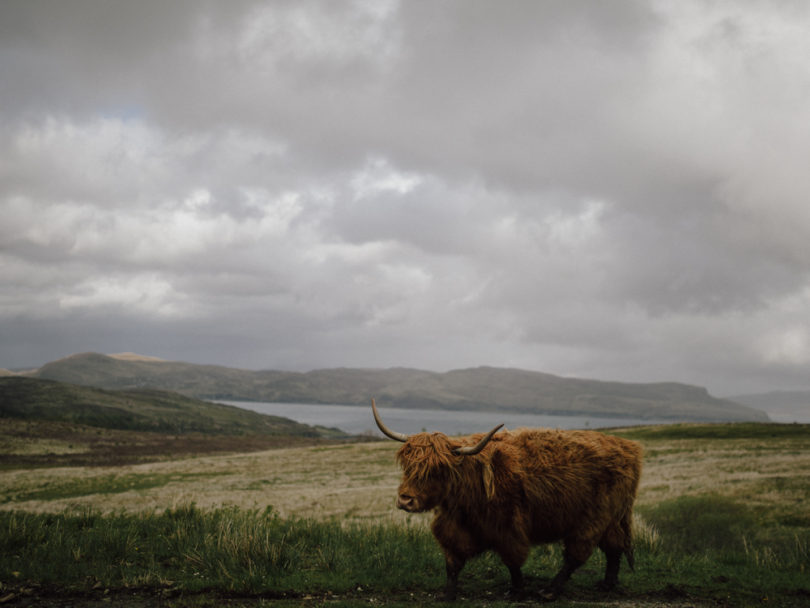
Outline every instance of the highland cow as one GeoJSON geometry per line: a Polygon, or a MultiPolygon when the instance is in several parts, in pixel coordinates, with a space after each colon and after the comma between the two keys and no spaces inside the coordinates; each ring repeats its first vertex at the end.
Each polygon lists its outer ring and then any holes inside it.
{"type": "Polygon", "coordinates": [[[574,571],[599,547],[606,555],[606,572],[599,588],[609,590],[616,586],[622,554],[633,569],[632,511],[641,472],[642,449],[638,443],[597,432],[527,429],[498,433],[501,424],[488,433],[453,439],[441,433],[420,433],[409,436],[389,430],[381,420],[373,399],[372,408],[376,424],[387,437],[403,442],[396,457],[404,472],[398,492],[397,507],[409,512],[436,511],[431,528],[445,556],[447,579],[444,598],[455,599],[459,574],[468,559],[489,549],[497,553],[511,572],[511,593],[519,594],[523,586],[522,568],[532,545],[563,541],[563,565],[540,597],[554,600],[574,571]]]}

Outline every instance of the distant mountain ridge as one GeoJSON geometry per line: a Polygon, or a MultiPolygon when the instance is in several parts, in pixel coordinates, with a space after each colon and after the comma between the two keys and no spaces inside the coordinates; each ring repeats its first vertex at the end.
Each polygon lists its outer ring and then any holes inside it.
{"type": "Polygon", "coordinates": [[[36,377],[107,389],[150,388],[173,391],[199,399],[361,405],[367,405],[373,396],[382,405],[409,408],[503,411],[540,414],[575,415],[706,421],[768,421],[764,412],[731,401],[713,397],[703,388],[677,383],[636,384],[567,378],[524,370],[483,367],[439,373],[407,368],[373,369],[335,368],[308,372],[252,371],[218,366],[165,361],[139,356],[113,357],[96,353],[82,353],[49,363],[31,374],[36,377]]]}

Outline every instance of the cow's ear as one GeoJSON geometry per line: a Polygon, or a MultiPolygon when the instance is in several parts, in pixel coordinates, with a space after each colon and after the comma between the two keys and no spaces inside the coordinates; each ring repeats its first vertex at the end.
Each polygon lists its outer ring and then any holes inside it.
{"type": "Polygon", "coordinates": [[[487,461],[483,463],[482,469],[482,478],[486,494],[488,500],[494,499],[495,491],[494,474],[491,462],[487,461]]]}

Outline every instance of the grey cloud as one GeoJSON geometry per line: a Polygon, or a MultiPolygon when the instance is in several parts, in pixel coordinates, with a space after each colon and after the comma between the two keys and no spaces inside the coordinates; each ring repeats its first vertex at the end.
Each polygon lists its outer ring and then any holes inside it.
{"type": "Polygon", "coordinates": [[[408,365],[441,369],[481,364],[508,365],[609,379],[693,381],[731,392],[808,385],[802,370],[810,360],[810,332],[802,314],[810,299],[807,133],[810,72],[803,64],[810,11],[802,5],[721,5],[697,1],[680,3],[466,2],[282,2],[70,3],[6,2],[0,5],[0,82],[0,172],[0,366],[30,365],[79,350],[132,351],[201,362],[302,369],[333,365],[408,365]]]}

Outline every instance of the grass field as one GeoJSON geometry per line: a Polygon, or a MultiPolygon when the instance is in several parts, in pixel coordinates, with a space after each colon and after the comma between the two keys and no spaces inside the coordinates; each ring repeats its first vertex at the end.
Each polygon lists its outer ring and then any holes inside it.
{"type": "MultiPolygon", "coordinates": [[[[352,605],[412,605],[432,601],[444,582],[442,557],[427,528],[429,516],[406,515],[393,507],[399,472],[394,462],[394,442],[287,448],[260,452],[218,455],[122,466],[9,468],[0,473],[0,603],[23,605],[33,597],[43,605],[59,605],[54,598],[75,597],[74,606],[111,599],[126,606],[150,605],[157,597],[165,606],[352,605]]],[[[810,425],[731,425],[675,425],[614,431],[642,442],[647,453],[638,503],[636,572],[622,571],[620,589],[605,597],[592,590],[604,567],[598,554],[575,575],[557,606],[810,606],[810,425]]],[[[457,605],[500,605],[510,577],[496,557],[484,556],[468,564],[461,577],[462,598],[457,605]]],[[[560,560],[558,546],[536,548],[525,568],[530,593],[552,576],[560,560]]]]}

